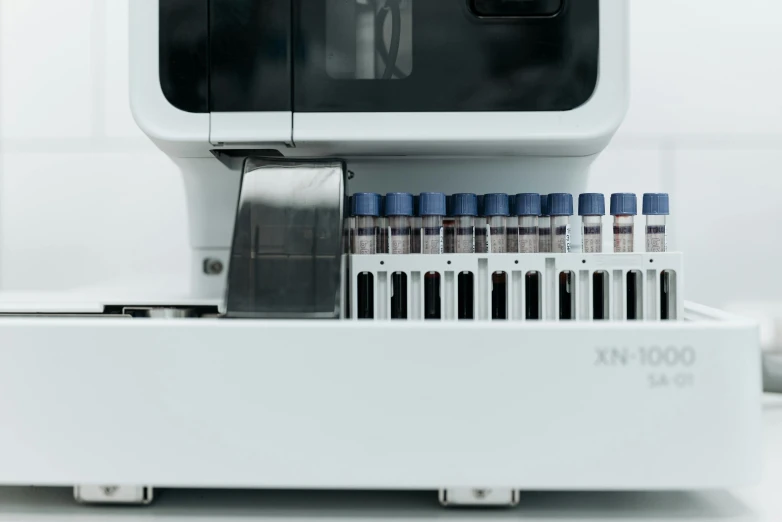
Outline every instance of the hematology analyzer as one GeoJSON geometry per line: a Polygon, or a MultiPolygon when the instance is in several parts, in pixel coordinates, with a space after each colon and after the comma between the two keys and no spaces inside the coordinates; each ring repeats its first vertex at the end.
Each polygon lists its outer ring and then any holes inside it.
{"type": "Polygon", "coordinates": [[[622,0],[135,0],[130,3],[130,98],[138,126],[180,167],[187,191],[191,282],[187,295],[122,295],[88,303],[6,305],[0,322],[0,412],[15,419],[13,429],[0,430],[0,483],[71,486],[84,502],[149,502],[156,487],[430,490],[446,505],[510,505],[523,490],[655,490],[721,488],[752,482],[759,476],[760,372],[756,325],[685,300],[684,252],[668,251],[663,228],[671,196],[588,192],[589,167],[622,123],[628,100],[628,1],[622,0]],[[648,226],[639,227],[638,199],[648,226]]]}

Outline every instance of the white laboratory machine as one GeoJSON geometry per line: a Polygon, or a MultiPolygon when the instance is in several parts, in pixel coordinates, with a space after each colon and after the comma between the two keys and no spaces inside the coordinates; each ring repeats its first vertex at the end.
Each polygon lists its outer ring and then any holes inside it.
{"type": "MultiPolygon", "coordinates": [[[[684,252],[645,252],[639,215],[635,253],[510,253],[347,255],[343,227],[350,194],[358,192],[585,193],[591,161],[605,148],[623,120],[628,102],[628,0],[133,0],[130,4],[130,91],[133,114],[142,130],[181,167],[188,198],[191,288],[187,295],[116,295],[95,302],[3,304],[0,332],[0,485],[73,486],[77,499],[87,502],[149,503],[156,488],[200,488],[430,490],[445,505],[512,505],[528,490],[659,490],[724,488],[750,483],[759,477],[761,371],[756,325],[684,300],[684,252]],[[425,287],[431,274],[439,278],[440,319],[425,320],[425,287]],[[472,320],[458,320],[462,273],[474,277],[472,320]],[[359,320],[359,275],[372,285],[373,320],[359,320]],[[406,276],[405,320],[391,320],[398,273],[406,276]],[[505,286],[502,318],[494,314],[494,288],[500,275],[505,286]],[[531,314],[530,280],[535,281],[535,312],[531,314]]],[[[580,246],[581,229],[573,217],[571,243],[580,246]]]]}

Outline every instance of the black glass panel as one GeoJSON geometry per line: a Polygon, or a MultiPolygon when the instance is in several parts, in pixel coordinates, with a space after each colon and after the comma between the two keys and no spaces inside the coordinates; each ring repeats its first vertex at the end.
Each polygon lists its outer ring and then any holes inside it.
{"type": "Polygon", "coordinates": [[[208,0],[159,0],[159,74],[162,91],[170,103],[182,111],[201,113],[208,112],[209,56],[209,48],[208,44],[209,30],[208,0]]]}
{"type": "Polygon", "coordinates": [[[481,16],[549,16],[557,13],[561,6],[562,0],[472,0],[473,9],[475,13],[481,16]]]}
{"type": "Polygon", "coordinates": [[[561,0],[561,7],[555,16],[480,17],[474,12],[472,0],[294,0],[294,68],[295,78],[294,111],[302,112],[503,111],[562,111],[574,109],[587,101],[594,91],[597,82],[599,50],[599,0],[561,0]]]}
{"type": "Polygon", "coordinates": [[[291,49],[292,11],[291,0],[210,0],[210,62],[211,70],[210,93],[210,111],[217,112],[291,111],[291,49]]]}

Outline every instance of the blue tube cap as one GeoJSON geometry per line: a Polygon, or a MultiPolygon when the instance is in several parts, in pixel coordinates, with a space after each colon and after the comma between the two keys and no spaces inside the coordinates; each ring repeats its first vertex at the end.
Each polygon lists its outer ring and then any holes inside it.
{"type": "Polygon", "coordinates": [[[420,194],[420,207],[419,216],[446,216],[446,197],[444,193],[427,192],[420,194]]]}
{"type": "Polygon", "coordinates": [[[637,198],[635,194],[631,193],[616,193],[611,195],[610,206],[610,212],[612,216],[623,215],[637,215],[637,198]]]}
{"type": "Polygon", "coordinates": [[[474,217],[478,215],[478,198],[476,194],[468,193],[460,193],[452,195],[453,212],[453,216],[472,216],[474,217]]]}
{"type": "Polygon", "coordinates": [[[642,211],[644,215],[669,215],[669,195],[666,193],[647,193],[643,195],[643,200],[642,211]]]}
{"type": "Polygon", "coordinates": [[[389,193],[386,195],[385,212],[386,210],[385,216],[413,216],[414,199],[412,194],[408,193],[389,193]]]}
{"type": "Polygon", "coordinates": [[[556,193],[548,195],[549,203],[549,216],[573,216],[573,199],[572,194],[564,193],[556,193]]]}
{"type": "Polygon", "coordinates": [[[597,193],[585,193],[579,195],[578,206],[578,212],[580,216],[601,216],[605,215],[605,198],[603,194],[597,193]]]}
{"type": "Polygon", "coordinates": [[[541,198],[539,194],[535,193],[520,193],[515,196],[515,205],[514,214],[520,216],[539,216],[541,213],[541,198]]]}
{"type": "Polygon", "coordinates": [[[376,217],[380,215],[380,203],[381,199],[379,194],[373,193],[358,193],[353,195],[353,216],[374,216],[376,217]]]}
{"type": "Polygon", "coordinates": [[[509,216],[509,199],[507,194],[495,193],[493,194],[486,194],[484,197],[484,216],[490,217],[491,216],[509,216]]]}
{"type": "Polygon", "coordinates": [[[548,195],[540,195],[541,216],[549,216],[549,199],[548,195]]]}

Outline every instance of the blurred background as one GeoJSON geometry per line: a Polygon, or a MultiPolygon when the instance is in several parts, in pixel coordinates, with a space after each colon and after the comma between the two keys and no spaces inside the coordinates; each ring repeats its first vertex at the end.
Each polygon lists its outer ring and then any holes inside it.
{"type": "MultiPolygon", "coordinates": [[[[134,0],[0,0],[0,291],[65,290],[98,285],[131,285],[140,278],[158,280],[175,292],[184,292],[188,282],[188,245],[184,188],[178,169],[136,128],[128,104],[128,2],[134,0]]],[[[631,105],[627,119],[613,143],[593,165],[590,186],[594,191],[669,191],[673,198],[671,248],[687,252],[687,299],[755,315],[772,322],[782,314],[782,245],[777,227],[782,225],[782,55],[782,3],[775,0],[637,0],[631,2],[631,105]]]]}

